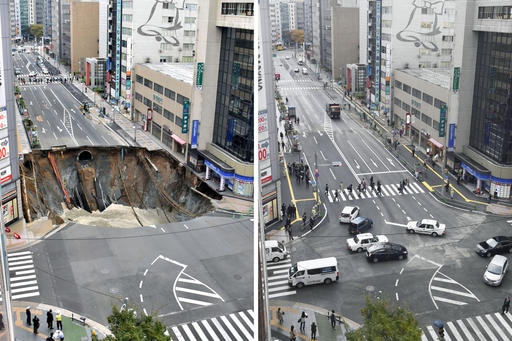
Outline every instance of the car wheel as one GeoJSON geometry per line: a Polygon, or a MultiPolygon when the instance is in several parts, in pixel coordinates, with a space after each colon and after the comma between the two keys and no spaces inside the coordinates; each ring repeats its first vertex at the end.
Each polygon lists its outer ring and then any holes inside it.
{"type": "Polygon", "coordinates": [[[398,260],[403,260],[404,259],[404,255],[399,255],[398,258],[398,260]]]}
{"type": "Polygon", "coordinates": [[[273,262],[279,262],[280,258],[278,257],[274,257],[273,260],[273,262]]]}
{"type": "Polygon", "coordinates": [[[301,282],[300,282],[296,284],[296,287],[300,289],[300,288],[304,287],[304,284],[301,282]]]}
{"type": "Polygon", "coordinates": [[[434,231],[431,235],[434,237],[437,237],[439,235],[435,232],[434,231]]]}
{"type": "Polygon", "coordinates": [[[379,261],[377,257],[376,257],[371,260],[375,263],[377,263],[379,261]]]}
{"type": "Polygon", "coordinates": [[[415,231],[411,229],[407,229],[407,232],[411,234],[414,234],[415,232],[415,231]]]}
{"type": "Polygon", "coordinates": [[[333,281],[329,278],[328,278],[324,280],[324,283],[327,284],[331,284],[332,282],[333,281]]]}
{"type": "Polygon", "coordinates": [[[490,252],[487,252],[486,254],[486,258],[487,256],[488,258],[492,256],[490,252]]]}
{"type": "Polygon", "coordinates": [[[358,254],[359,253],[363,251],[363,249],[361,247],[357,249],[358,254]]]}

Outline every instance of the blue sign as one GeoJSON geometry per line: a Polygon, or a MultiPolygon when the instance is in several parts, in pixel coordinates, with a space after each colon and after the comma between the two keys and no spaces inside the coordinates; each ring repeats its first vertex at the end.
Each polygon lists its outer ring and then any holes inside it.
{"type": "Polygon", "coordinates": [[[448,143],[448,147],[449,149],[453,149],[454,148],[455,130],[456,126],[453,122],[452,124],[449,124],[449,132],[448,143]]]}
{"type": "Polygon", "coordinates": [[[191,149],[197,149],[198,128],[199,124],[199,120],[193,120],[192,129],[191,145],[191,149]]]}
{"type": "Polygon", "coordinates": [[[233,139],[233,134],[234,130],[235,120],[232,118],[231,118],[229,119],[228,120],[227,134],[226,138],[228,143],[231,143],[233,139]]]}

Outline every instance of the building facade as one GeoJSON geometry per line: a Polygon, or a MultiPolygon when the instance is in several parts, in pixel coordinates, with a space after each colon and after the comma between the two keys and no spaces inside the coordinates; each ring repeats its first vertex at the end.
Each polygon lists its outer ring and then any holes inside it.
{"type": "Polygon", "coordinates": [[[98,42],[99,28],[99,2],[72,0],[70,6],[70,31],[69,29],[70,43],[69,49],[70,57],[70,69],[72,73],[76,73],[85,74],[86,57],[97,57],[99,50],[98,42]],[[85,16],[89,20],[80,20],[78,19],[85,16]]]}

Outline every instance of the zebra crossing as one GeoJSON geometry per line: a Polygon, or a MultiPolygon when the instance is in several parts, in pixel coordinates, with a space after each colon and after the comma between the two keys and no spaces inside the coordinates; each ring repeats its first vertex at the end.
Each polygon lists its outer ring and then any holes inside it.
{"type": "Polygon", "coordinates": [[[9,270],[11,294],[11,298],[14,300],[19,299],[23,299],[40,295],[35,270],[33,258],[33,253],[30,251],[21,251],[7,254],[9,270]]]}
{"type": "MultiPolygon", "coordinates": [[[[465,341],[484,340],[507,341],[512,339],[512,314],[507,313],[496,312],[444,323],[444,329],[445,333],[444,338],[447,341],[465,341]]],[[[421,341],[435,341],[440,340],[434,327],[430,325],[422,328],[422,333],[421,341]]]]}
{"type": "MultiPolygon", "coordinates": [[[[425,191],[418,183],[412,182],[407,185],[403,190],[402,194],[400,194],[398,188],[400,184],[391,184],[381,185],[381,193],[380,197],[387,197],[399,195],[405,195],[418,194],[425,193],[425,191]]],[[[338,201],[344,201],[375,198],[378,198],[379,196],[375,190],[372,191],[368,186],[366,192],[359,192],[354,188],[351,194],[347,189],[342,189],[344,190],[340,192],[338,189],[338,201]]],[[[336,200],[335,194],[337,190],[335,189],[329,191],[327,195],[328,201],[331,203],[335,202],[336,200]]]]}
{"type": "Polygon", "coordinates": [[[224,302],[224,299],[216,292],[211,288],[205,284],[188,274],[183,272],[177,280],[175,288],[175,294],[178,301],[183,310],[192,309],[207,306],[224,302]]]}
{"type": "Polygon", "coordinates": [[[433,278],[429,286],[429,290],[432,298],[435,302],[436,306],[439,304],[448,304],[461,306],[470,303],[475,303],[480,302],[477,296],[470,291],[470,290],[448,276],[441,272],[437,272],[433,278]]]}
{"type": "Polygon", "coordinates": [[[171,327],[171,330],[174,336],[173,340],[184,341],[199,341],[206,340],[219,341],[223,340],[230,341],[250,341],[255,340],[255,327],[254,323],[255,319],[254,311],[251,309],[212,318],[171,327]]]}
{"type": "Polygon", "coordinates": [[[267,263],[267,276],[268,296],[270,299],[279,297],[292,295],[296,294],[296,290],[288,286],[288,271],[291,265],[291,260],[292,259],[288,258],[275,263],[267,263]]]}

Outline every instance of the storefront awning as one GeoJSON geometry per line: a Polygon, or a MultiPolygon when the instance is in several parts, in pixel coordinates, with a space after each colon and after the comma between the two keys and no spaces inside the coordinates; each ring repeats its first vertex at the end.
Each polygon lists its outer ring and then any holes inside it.
{"type": "Polygon", "coordinates": [[[178,143],[181,145],[183,145],[187,142],[178,136],[174,134],[172,134],[171,137],[173,139],[178,143]]]}
{"type": "Polygon", "coordinates": [[[455,158],[460,160],[461,162],[461,167],[465,169],[467,171],[472,175],[482,180],[486,180],[490,179],[491,171],[487,169],[486,168],[470,158],[464,154],[460,153],[455,153],[455,158]]]}
{"type": "Polygon", "coordinates": [[[427,140],[429,141],[428,142],[432,144],[438,148],[442,149],[445,146],[439,142],[432,138],[431,138],[427,140]]]}
{"type": "Polygon", "coordinates": [[[226,177],[232,177],[234,174],[234,168],[229,165],[215,156],[210,152],[206,150],[199,150],[198,153],[202,156],[204,157],[206,165],[216,172],[226,177]]]}

